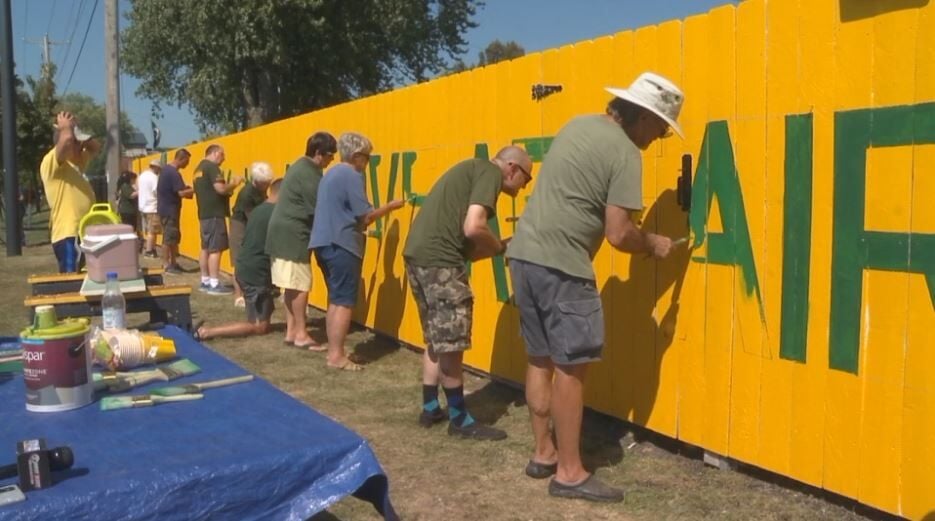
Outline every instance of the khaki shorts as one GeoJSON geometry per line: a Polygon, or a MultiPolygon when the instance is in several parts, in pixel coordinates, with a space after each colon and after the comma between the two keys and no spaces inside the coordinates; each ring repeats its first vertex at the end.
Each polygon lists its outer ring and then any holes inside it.
{"type": "Polygon", "coordinates": [[[282,289],[287,289],[306,292],[310,290],[311,286],[311,268],[309,262],[297,262],[273,257],[271,265],[271,276],[273,285],[282,289]]]}
{"type": "Polygon", "coordinates": [[[244,238],[245,230],[245,223],[235,219],[231,219],[229,223],[229,244],[231,265],[236,267],[236,261],[244,238]]]}
{"type": "Polygon", "coordinates": [[[407,263],[406,269],[413,295],[418,307],[424,338],[428,348],[436,353],[462,352],[471,348],[471,342],[473,303],[473,296],[468,280],[466,267],[424,267],[414,266],[407,263]]]}
{"type": "Polygon", "coordinates": [[[161,219],[157,213],[142,213],[142,224],[144,233],[153,235],[162,233],[161,219]]]}

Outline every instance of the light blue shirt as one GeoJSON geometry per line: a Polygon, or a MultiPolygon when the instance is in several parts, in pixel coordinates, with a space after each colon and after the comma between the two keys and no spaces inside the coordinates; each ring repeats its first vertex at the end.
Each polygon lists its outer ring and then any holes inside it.
{"type": "Polygon", "coordinates": [[[347,250],[359,258],[363,257],[365,238],[363,225],[359,222],[361,218],[372,212],[373,208],[366,196],[363,174],[359,173],[348,164],[342,162],[331,168],[322,179],[319,185],[316,212],[309,243],[309,250],[333,244],[347,250]]]}

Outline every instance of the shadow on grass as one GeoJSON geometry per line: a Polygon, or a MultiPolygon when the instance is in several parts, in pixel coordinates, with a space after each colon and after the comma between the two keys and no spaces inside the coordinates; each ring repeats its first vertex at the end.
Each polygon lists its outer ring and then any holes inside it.
{"type": "Polygon", "coordinates": [[[323,511],[316,514],[306,521],[341,521],[341,519],[333,514],[327,511],[323,511]]]}
{"type": "Polygon", "coordinates": [[[472,416],[482,423],[492,425],[498,422],[508,411],[511,406],[525,406],[525,399],[522,390],[492,381],[488,381],[484,386],[464,397],[472,416]]]}
{"type": "MultiPolygon", "coordinates": [[[[363,360],[365,364],[376,362],[384,357],[394,353],[400,349],[400,345],[394,340],[379,334],[374,333],[366,340],[357,344],[354,348],[354,353],[363,360]]],[[[366,329],[355,325],[352,329],[357,330],[366,331],[366,329]]]]}

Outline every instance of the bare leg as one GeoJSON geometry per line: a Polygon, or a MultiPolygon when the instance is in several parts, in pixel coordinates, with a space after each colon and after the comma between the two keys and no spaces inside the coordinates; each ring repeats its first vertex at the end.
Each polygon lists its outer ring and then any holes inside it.
{"type": "Polygon", "coordinates": [[[298,345],[308,345],[315,344],[314,340],[309,336],[306,327],[306,313],[308,302],[308,291],[299,292],[295,290],[294,296],[291,302],[285,302],[286,306],[291,309],[293,320],[293,341],[298,345]]]}
{"type": "Polygon", "coordinates": [[[220,267],[220,260],[221,254],[220,250],[215,252],[209,252],[207,261],[208,267],[208,274],[209,278],[214,279],[219,279],[220,267]]]}
{"type": "Polygon", "coordinates": [[[582,464],[580,454],[580,440],[583,411],[583,383],[588,364],[579,365],[561,365],[556,367],[551,396],[551,412],[554,422],[558,447],[558,468],[555,478],[558,482],[566,484],[578,484],[589,476],[582,464]]]}
{"type": "Polygon", "coordinates": [[[529,357],[526,376],[526,397],[535,444],[532,460],[537,463],[550,464],[556,462],[558,455],[549,426],[552,383],[554,367],[549,357],[529,357]]]}
{"type": "Polygon", "coordinates": [[[438,386],[440,379],[440,371],[438,357],[431,348],[426,348],[423,353],[423,385],[438,386]]]}
{"type": "Polygon", "coordinates": [[[450,389],[463,386],[463,352],[459,351],[460,352],[440,353],[437,355],[440,372],[442,387],[450,389]]]}
{"type": "Polygon", "coordinates": [[[209,277],[209,269],[208,265],[209,261],[209,252],[206,250],[201,250],[199,256],[199,265],[202,279],[209,277]]]}
{"type": "Polygon", "coordinates": [[[236,322],[224,324],[212,327],[203,326],[199,328],[198,333],[201,339],[205,339],[219,337],[240,337],[266,334],[270,328],[270,323],[261,321],[256,323],[244,322],[236,322]]]}
{"type": "Polygon", "coordinates": [[[352,308],[343,305],[329,304],[326,317],[326,326],[328,342],[327,365],[334,367],[342,367],[351,362],[345,353],[344,344],[349,329],[352,313],[352,308]]]}

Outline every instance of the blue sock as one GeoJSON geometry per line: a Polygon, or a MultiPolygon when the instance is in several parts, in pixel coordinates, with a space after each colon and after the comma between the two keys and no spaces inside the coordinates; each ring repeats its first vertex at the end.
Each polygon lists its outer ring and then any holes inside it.
{"type": "Polygon", "coordinates": [[[462,427],[470,425],[475,422],[473,418],[466,409],[463,392],[463,385],[456,388],[444,388],[447,401],[449,417],[449,421],[458,427],[462,427]]]}
{"type": "Polygon", "coordinates": [[[423,409],[428,412],[432,412],[440,407],[438,400],[438,385],[427,385],[423,384],[423,409]]]}

